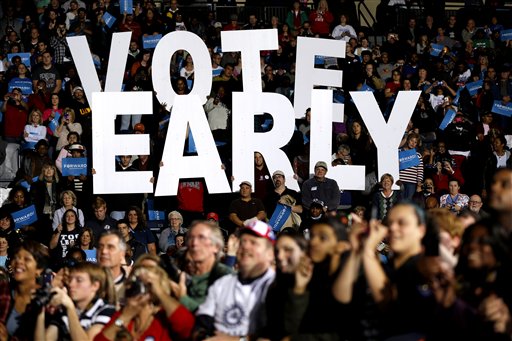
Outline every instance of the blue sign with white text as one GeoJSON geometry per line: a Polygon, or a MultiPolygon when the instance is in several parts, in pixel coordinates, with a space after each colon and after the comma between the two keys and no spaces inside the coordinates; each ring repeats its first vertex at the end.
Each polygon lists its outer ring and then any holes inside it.
{"type": "Polygon", "coordinates": [[[121,14],[124,14],[125,12],[128,14],[133,14],[133,0],[120,0],[119,5],[120,3],[120,10],[121,14]]]}
{"type": "Polygon", "coordinates": [[[494,101],[494,103],[491,110],[494,114],[495,113],[509,117],[512,117],[512,103],[503,104],[501,101],[494,101]]]}
{"type": "Polygon", "coordinates": [[[291,213],[291,206],[286,205],[278,203],[274,212],[271,217],[269,221],[269,225],[272,226],[273,231],[276,233],[280,232],[291,213]]]}
{"type": "Polygon", "coordinates": [[[512,29],[507,29],[509,30],[502,30],[500,34],[500,37],[501,41],[512,40],[512,29]]]}
{"type": "Polygon", "coordinates": [[[433,56],[439,56],[444,47],[443,45],[437,44],[431,44],[431,50],[430,54],[433,56]]]}
{"type": "Polygon", "coordinates": [[[157,34],[151,36],[143,37],[143,48],[146,49],[153,49],[155,48],[162,37],[162,35],[161,34],[157,34]]]}
{"type": "Polygon", "coordinates": [[[37,221],[37,216],[34,204],[24,209],[12,213],[12,216],[15,224],[15,228],[18,229],[24,226],[30,225],[31,224],[37,221]]]}
{"type": "Polygon", "coordinates": [[[480,80],[478,81],[466,84],[466,88],[472,97],[478,93],[478,90],[482,88],[483,84],[483,80],[480,80]]]}
{"type": "Polygon", "coordinates": [[[77,158],[67,157],[62,160],[62,175],[65,176],[74,176],[87,175],[87,170],[88,166],[87,162],[87,158],[77,158]]]}
{"type": "Polygon", "coordinates": [[[440,130],[445,130],[448,125],[452,122],[456,115],[456,113],[455,111],[450,109],[450,110],[447,111],[439,127],[440,130]]]}
{"type": "Polygon", "coordinates": [[[417,152],[415,149],[407,149],[409,150],[405,150],[399,151],[399,170],[401,170],[416,166],[420,164],[420,161],[418,157],[417,152]]]}

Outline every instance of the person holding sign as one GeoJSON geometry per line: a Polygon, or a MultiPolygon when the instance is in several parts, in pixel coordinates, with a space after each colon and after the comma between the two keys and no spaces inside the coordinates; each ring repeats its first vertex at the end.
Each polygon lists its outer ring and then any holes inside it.
{"type": "MultiPolygon", "coordinates": [[[[423,181],[423,171],[424,173],[422,156],[416,151],[416,156],[412,159],[408,160],[407,167],[400,170],[399,175],[399,179],[404,187],[403,198],[411,201],[413,196],[416,191],[417,184],[423,181]]],[[[408,135],[404,146],[401,151],[415,150],[420,140],[420,136],[418,134],[413,132],[408,135]]]]}
{"type": "Polygon", "coordinates": [[[84,155],[85,153],[85,147],[79,144],[73,144],[68,149],[71,153],[71,158],[65,158],[63,161],[63,176],[66,176],[64,185],[67,189],[71,190],[76,194],[78,203],[82,205],[90,202],[89,199],[92,192],[91,183],[88,173],[87,160],[84,155]],[[67,160],[77,161],[77,163],[73,162],[67,162],[67,160]],[[69,165],[69,168],[65,167],[69,165]]]}
{"type": "Polygon", "coordinates": [[[13,217],[6,207],[2,207],[0,210],[0,232],[6,239],[9,245],[12,249],[20,244],[21,240],[19,236],[15,231],[15,223],[13,217]]]}
{"type": "Polygon", "coordinates": [[[60,152],[60,151],[67,143],[67,136],[71,131],[77,132],[80,136],[82,133],[82,127],[80,123],[75,123],[75,111],[70,108],[65,108],[63,114],[61,118],[60,124],[55,131],[55,135],[58,139],[57,143],[56,150],[60,152]]]}
{"type": "Polygon", "coordinates": [[[71,152],[69,149],[72,145],[77,144],[79,141],[79,134],[73,131],[68,134],[67,138],[68,142],[68,145],[61,149],[58,156],[56,162],[55,160],[55,164],[58,170],[62,173],[62,163],[64,158],[71,157],[71,152]]]}

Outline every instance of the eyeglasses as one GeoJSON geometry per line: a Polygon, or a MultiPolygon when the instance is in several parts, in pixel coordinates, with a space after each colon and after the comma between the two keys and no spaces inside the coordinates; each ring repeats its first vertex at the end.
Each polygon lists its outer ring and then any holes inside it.
{"type": "Polygon", "coordinates": [[[469,201],[470,204],[482,204],[482,202],[478,201],[469,201]]]}

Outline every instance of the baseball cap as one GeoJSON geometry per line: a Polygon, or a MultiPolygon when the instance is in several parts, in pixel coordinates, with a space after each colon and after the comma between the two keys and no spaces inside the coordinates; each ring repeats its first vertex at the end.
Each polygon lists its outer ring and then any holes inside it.
{"type": "Polygon", "coordinates": [[[246,233],[251,234],[257,237],[265,238],[273,243],[275,240],[275,236],[271,226],[264,222],[259,220],[250,220],[245,223],[243,228],[240,229],[240,235],[246,233]]]}
{"type": "Polygon", "coordinates": [[[215,22],[213,26],[215,28],[222,28],[222,23],[220,22],[215,22]]]}
{"type": "Polygon", "coordinates": [[[326,162],[322,161],[318,161],[315,165],[315,168],[320,167],[321,167],[327,170],[328,168],[326,162]]]}
{"type": "Polygon", "coordinates": [[[77,87],[73,88],[73,94],[77,91],[79,90],[80,91],[84,92],[83,88],[79,86],[75,86],[77,87]]]}
{"type": "Polygon", "coordinates": [[[206,219],[208,220],[212,219],[216,221],[217,222],[219,221],[219,217],[217,213],[213,212],[211,212],[207,214],[206,219]]]}
{"type": "Polygon", "coordinates": [[[312,201],[312,202],[310,206],[315,206],[323,208],[325,205],[323,201],[319,199],[315,198],[312,201]]]}
{"type": "Polygon", "coordinates": [[[241,187],[242,185],[246,185],[252,188],[252,186],[251,182],[247,181],[242,181],[239,186],[241,187]]]}
{"type": "Polygon", "coordinates": [[[283,171],[279,170],[275,171],[272,175],[272,179],[273,178],[277,175],[282,175],[280,176],[285,177],[285,175],[283,171]]]}
{"type": "Polygon", "coordinates": [[[139,123],[135,124],[135,125],[133,129],[134,132],[138,132],[143,133],[145,132],[145,127],[142,123],[139,123]]]}

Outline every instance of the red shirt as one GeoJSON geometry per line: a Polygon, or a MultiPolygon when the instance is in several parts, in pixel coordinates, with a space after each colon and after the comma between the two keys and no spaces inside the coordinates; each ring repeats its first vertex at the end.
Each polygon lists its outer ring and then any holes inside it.
{"type": "MultiPolygon", "coordinates": [[[[169,317],[165,317],[165,310],[161,310],[155,315],[151,324],[139,338],[138,340],[143,340],[150,339],[162,341],[172,341],[170,334],[174,335],[179,339],[189,339],[195,322],[194,315],[190,312],[181,304],[169,317]]],[[[114,323],[121,313],[120,310],[113,315],[111,319],[99,334],[94,339],[94,341],[111,341],[104,336],[103,331],[109,326],[114,323]]],[[[134,326],[134,322],[132,320],[127,326],[127,330],[131,332],[134,326]]]]}
{"type": "Polygon", "coordinates": [[[323,35],[329,35],[331,31],[330,30],[330,24],[332,23],[333,19],[331,12],[327,11],[322,14],[316,11],[312,11],[309,17],[309,21],[311,22],[311,31],[316,34],[323,35]]]}
{"type": "Polygon", "coordinates": [[[8,103],[6,105],[6,111],[3,118],[4,124],[4,136],[11,138],[18,138],[22,137],[24,130],[25,125],[27,124],[28,116],[28,112],[20,106],[16,106],[8,103]]]}

